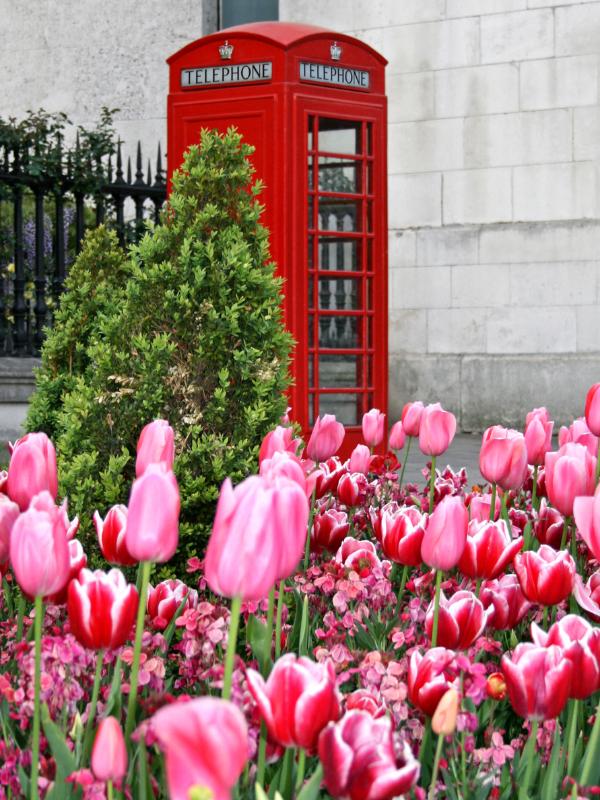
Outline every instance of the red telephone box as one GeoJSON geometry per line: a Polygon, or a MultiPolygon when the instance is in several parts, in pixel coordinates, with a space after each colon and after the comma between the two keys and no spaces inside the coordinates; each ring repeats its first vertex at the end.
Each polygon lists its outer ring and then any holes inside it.
{"type": "Polygon", "coordinates": [[[233,124],[256,149],[252,159],[258,176],[265,182],[263,223],[270,229],[271,254],[284,281],[284,320],[296,341],[293,362],[294,384],[289,392],[292,415],[307,434],[318,415],[332,413],[347,426],[344,454],[361,441],[361,415],[374,406],[387,413],[387,143],[384,74],[386,60],[369,46],[349,36],[308,25],[268,22],[230,28],[192,42],[169,58],[170,86],[168,101],[168,174],[181,164],[186,147],[198,141],[202,127],[224,131],[233,124]]]}

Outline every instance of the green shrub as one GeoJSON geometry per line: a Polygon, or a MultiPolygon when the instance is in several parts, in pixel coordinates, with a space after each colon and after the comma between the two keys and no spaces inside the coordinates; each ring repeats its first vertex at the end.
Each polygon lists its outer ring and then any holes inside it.
{"type": "MultiPolygon", "coordinates": [[[[256,470],[258,444],[284,410],[291,340],[281,324],[280,289],[268,251],[268,232],[260,225],[259,184],[251,185],[252,169],[247,157],[252,151],[232,129],[225,136],[203,130],[200,146],[190,147],[181,170],[173,176],[172,194],[160,225],[153,227],[130,253],[127,268],[130,276],[121,295],[117,290],[114,302],[103,302],[75,370],[68,367],[69,348],[56,342],[70,339],[68,314],[59,318],[45,345],[36,398],[30,417],[30,430],[47,418],[58,448],[60,490],[69,497],[70,510],[85,519],[84,535],[90,530],[89,515],[97,508],[103,515],[111,504],[126,501],[134,474],[135,446],[143,424],[159,416],[168,420],[176,431],[176,472],[182,496],[181,539],[175,566],[201,552],[212,520],[219,487],[226,475],[237,481],[256,470]],[[55,390],[58,372],[69,376],[62,394],[55,390]]],[[[71,280],[61,308],[86,300],[75,296],[80,290],[71,280]]],[[[75,268],[93,279],[88,245],[75,268]]],[[[113,246],[105,256],[122,272],[113,246]]]]}

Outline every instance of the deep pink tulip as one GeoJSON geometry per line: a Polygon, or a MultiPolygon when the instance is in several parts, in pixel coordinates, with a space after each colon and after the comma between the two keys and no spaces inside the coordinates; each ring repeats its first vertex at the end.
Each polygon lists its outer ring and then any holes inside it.
{"type": "Polygon", "coordinates": [[[423,454],[437,457],[445,452],[453,440],[456,432],[456,418],[452,413],[444,410],[439,402],[425,407],[421,417],[419,431],[419,447],[423,454]]]}
{"type": "Polygon", "coordinates": [[[335,415],[327,414],[322,417],[318,417],[315,423],[309,440],[306,448],[306,452],[309,458],[317,462],[325,461],[336,454],[342,444],[345,434],[345,430],[343,424],[337,421],[335,415]]]}
{"type": "Polygon", "coordinates": [[[585,418],[589,429],[596,437],[600,437],[600,383],[596,383],[589,389],[586,397],[585,410],[585,418]]]}
{"type": "Polygon", "coordinates": [[[389,436],[389,447],[391,450],[398,451],[404,449],[406,437],[401,421],[397,421],[392,427],[389,436]]]}
{"type": "Polygon", "coordinates": [[[126,776],[128,763],[127,750],[122,729],[116,718],[111,715],[100,720],[95,738],[91,756],[91,766],[95,777],[98,781],[119,783],[126,776]]]}
{"type": "Polygon", "coordinates": [[[68,590],[71,581],[79,576],[80,571],[87,566],[87,556],[80,541],[76,539],[68,540],[69,560],[70,567],[69,576],[65,585],[59,592],[47,598],[47,602],[57,605],[62,605],[67,602],[68,590]]]}
{"type": "Polygon", "coordinates": [[[0,493],[0,565],[8,561],[10,549],[10,535],[13,526],[20,513],[19,506],[15,503],[9,500],[6,495],[0,493]]]}
{"type": "Polygon", "coordinates": [[[531,604],[523,593],[518,578],[513,574],[507,574],[496,580],[486,582],[480,588],[480,598],[485,608],[492,612],[488,618],[488,627],[497,630],[510,630],[515,628],[524,618],[531,608],[531,604]]]}
{"type": "Polygon", "coordinates": [[[128,509],[125,505],[114,505],[108,512],[103,522],[98,511],[94,513],[93,519],[101,551],[104,557],[109,563],[124,566],[130,566],[137,563],[126,548],[126,533],[128,509]]]}
{"type": "Polygon", "coordinates": [[[276,582],[292,574],[302,555],[307,534],[308,502],[304,493],[295,481],[280,477],[273,482],[262,476],[251,476],[234,488],[228,478],[222,485],[211,536],[206,550],[205,573],[208,584],[214,592],[226,597],[240,596],[244,600],[259,600],[266,596],[276,582]]]}
{"type": "Polygon", "coordinates": [[[348,464],[348,469],[350,473],[361,473],[365,475],[369,473],[372,456],[369,449],[366,445],[360,444],[353,449],[348,464]]]}
{"type": "Polygon", "coordinates": [[[325,787],[332,798],[348,798],[352,800],[391,800],[395,797],[408,794],[419,778],[420,766],[406,742],[401,748],[395,749],[391,718],[385,717],[375,719],[363,710],[348,711],[339,722],[329,724],[319,737],[319,756],[323,766],[325,787]]]}
{"type": "Polygon", "coordinates": [[[600,485],[593,497],[585,496],[575,498],[573,506],[573,512],[577,529],[596,560],[600,560],[600,485]]]}
{"type": "Polygon", "coordinates": [[[340,479],[347,471],[346,467],[337,457],[333,457],[321,463],[315,471],[317,475],[315,484],[316,488],[316,497],[319,499],[330,493],[335,493],[340,479]]]}
{"type": "Polygon", "coordinates": [[[189,701],[178,701],[162,707],[152,716],[152,729],[165,753],[167,782],[170,800],[189,800],[191,790],[195,787],[209,792],[213,800],[230,800],[231,792],[243,770],[248,758],[247,725],[242,712],[231,702],[218,698],[205,696],[189,701]]]}
{"type": "Polygon", "coordinates": [[[161,466],[167,472],[172,471],[175,456],[174,449],[174,431],[167,421],[159,419],[147,424],[143,429],[140,435],[137,446],[136,471],[136,478],[141,477],[149,465],[153,464],[161,466]]]}
{"type": "Polygon", "coordinates": [[[405,434],[412,437],[418,437],[419,435],[421,419],[424,409],[424,404],[420,401],[416,401],[405,404],[401,416],[401,420],[405,434]]]}
{"type": "Polygon", "coordinates": [[[357,689],[344,697],[346,711],[356,710],[360,710],[365,712],[375,719],[386,715],[387,711],[385,704],[381,696],[367,689],[357,689]]]}
{"type": "Polygon", "coordinates": [[[185,599],[184,605],[181,613],[188,609],[195,608],[198,602],[198,595],[196,590],[192,589],[178,579],[166,579],[155,587],[149,586],[147,604],[147,610],[154,628],[163,631],[171,621],[177,610],[185,599]]]}
{"type": "Polygon", "coordinates": [[[374,408],[363,415],[362,422],[362,432],[365,443],[370,447],[375,447],[383,441],[385,430],[385,415],[378,409],[374,408]]]}
{"type": "Polygon", "coordinates": [[[296,456],[303,447],[303,441],[299,438],[294,438],[294,430],[292,427],[279,425],[273,430],[266,434],[261,444],[259,455],[259,463],[266,459],[270,458],[277,452],[288,452],[296,456]]]}
{"type": "Polygon", "coordinates": [[[576,566],[571,556],[565,551],[556,551],[547,545],[541,545],[538,551],[529,551],[517,554],[514,560],[514,568],[525,597],[532,602],[549,606],[562,602],[573,591],[576,566]]]}
{"type": "Polygon", "coordinates": [[[465,548],[458,564],[459,570],[466,576],[471,578],[491,580],[497,578],[512,562],[516,554],[522,549],[524,541],[523,537],[513,538],[504,520],[479,522],[473,519],[469,524],[465,548]]]}
{"type": "Polygon", "coordinates": [[[135,480],[132,487],[129,501],[125,539],[125,545],[128,551],[136,561],[149,561],[163,563],[169,560],[177,550],[180,503],[178,486],[174,474],[166,471],[160,466],[152,464],[146,468],[143,475],[135,480]]]}
{"type": "Polygon", "coordinates": [[[524,718],[532,720],[542,720],[553,719],[560,714],[569,697],[572,674],[572,663],[564,657],[562,649],[555,645],[545,648],[529,643],[519,643],[510,657],[504,654],[501,664],[507,687],[510,702],[517,714],[524,718]]]}
{"type": "Polygon", "coordinates": [[[410,506],[398,508],[395,504],[387,504],[381,508],[379,516],[379,530],[383,553],[392,561],[407,566],[419,566],[422,560],[421,555],[421,546],[427,523],[427,515],[421,513],[415,506],[410,506]]]}
{"type": "Polygon", "coordinates": [[[318,553],[325,549],[331,553],[335,553],[338,549],[341,543],[348,534],[350,526],[346,512],[333,509],[328,509],[315,515],[311,532],[311,550],[318,553]]]}
{"type": "Polygon", "coordinates": [[[424,656],[415,650],[411,655],[408,674],[408,698],[411,703],[429,717],[433,715],[440,700],[447,690],[456,687],[458,683],[457,678],[458,670],[455,664],[456,655],[453,651],[438,646],[427,651],[424,656]]]}
{"type": "Polygon", "coordinates": [[[10,499],[17,503],[23,512],[27,509],[33,497],[44,491],[49,492],[53,500],[56,498],[58,489],[56,454],[54,446],[45,433],[30,433],[17,441],[13,448],[8,470],[7,487],[7,492],[10,499]]]}
{"type": "Polygon", "coordinates": [[[564,518],[558,510],[547,504],[545,497],[541,502],[540,507],[538,512],[534,514],[533,532],[535,536],[541,544],[547,544],[555,549],[559,549],[562,538],[564,523],[564,518]]]}
{"type": "Polygon", "coordinates": [[[360,473],[345,473],[340,479],[337,486],[337,496],[340,502],[349,508],[359,504],[365,495],[368,483],[364,474],[360,473]]]}
{"type": "MultiPolygon", "coordinates": [[[[490,520],[491,502],[492,498],[491,494],[473,494],[468,505],[469,513],[471,522],[475,520],[481,522],[490,520]]],[[[501,510],[501,499],[496,495],[494,514],[493,520],[498,520],[501,510]]]]}
{"type": "Polygon", "coordinates": [[[560,428],[558,440],[559,448],[562,448],[565,444],[570,443],[581,444],[586,448],[591,456],[596,457],[598,450],[598,445],[600,440],[589,428],[585,416],[575,420],[568,428],[564,426],[560,428]]]}
{"type": "Polygon", "coordinates": [[[42,492],[32,500],[29,509],[17,518],[12,528],[10,538],[10,562],[16,579],[23,592],[30,597],[40,596],[46,598],[60,592],[67,583],[70,573],[70,561],[65,518],[60,508],[55,505],[53,497],[47,492],[42,492]]]}
{"type": "Polygon", "coordinates": [[[312,484],[310,491],[307,488],[307,479],[300,459],[288,452],[276,452],[269,458],[264,460],[260,463],[259,474],[273,480],[280,476],[292,480],[298,484],[307,496],[312,495],[312,484]]]}
{"type": "Polygon", "coordinates": [[[448,570],[457,565],[463,553],[466,544],[467,530],[469,522],[467,510],[461,497],[457,496],[447,496],[438,505],[428,518],[426,528],[421,547],[421,555],[424,562],[429,566],[439,570],[448,570]]]}
{"type": "Polygon", "coordinates": [[[595,487],[595,478],[596,460],[582,444],[567,443],[561,447],[559,451],[547,453],[545,460],[545,478],[548,497],[551,503],[565,516],[571,516],[573,512],[573,505],[575,497],[593,494],[595,487]]]}
{"type": "Polygon", "coordinates": [[[545,454],[551,450],[554,422],[549,420],[547,410],[544,407],[535,409],[527,415],[525,432],[524,436],[526,444],[528,463],[535,466],[542,466],[544,463],[545,454]]]}
{"type": "MultiPolygon", "coordinates": [[[[485,609],[483,605],[471,591],[458,591],[450,599],[446,599],[442,591],[440,598],[438,625],[438,636],[437,641],[439,646],[455,650],[464,650],[469,648],[483,632],[486,626],[489,614],[485,609]]],[[[427,636],[431,639],[433,627],[434,605],[433,600],[426,614],[425,625],[427,636]]]]}
{"type": "Polygon", "coordinates": [[[371,541],[365,540],[358,540],[352,537],[346,537],[337,552],[335,558],[336,562],[348,569],[354,571],[361,577],[365,577],[375,568],[381,567],[381,563],[379,559],[375,545],[371,541]]]}
{"type": "Polygon", "coordinates": [[[259,673],[247,668],[248,687],[258,706],[259,713],[266,724],[271,737],[283,747],[302,747],[313,752],[320,733],[327,723],[338,719],[341,712],[340,699],[336,685],[334,665],[331,661],[319,664],[305,657],[297,657],[289,652],[277,660],[266,682],[259,673]]]}
{"type": "Polygon", "coordinates": [[[122,572],[115,568],[106,573],[100,570],[92,571],[85,569],[81,570],[78,577],[72,580],[69,585],[67,606],[71,631],[81,644],[91,649],[114,649],[122,646],[128,639],[135,621],[138,605],[138,592],[134,585],[128,584],[122,572]]]}
{"type": "Polygon", "coordinates": [[[481,474],[491,483],[496,483],[504,489],[520,489],[525,481],[527,474],[527,449],[524,435],[515,430],[507,429],[497,425],[489,428],[484,432],[480,452],[479,463],[481,474]]]}
{"type": "Polygon", "coordinates": [[[578,699],[585,699],[595,692],[600,686],[600,629],[592,627],[588,622],[578,615],[574,614],[568,614],[553,625],[547,633],[532,622],[531,634],[534,644],[540,647],[547,647],[554,645],[561,647],[565,658],[572,662],[573,668],[573,678],[571,685],[570,697],[578,699]]]}

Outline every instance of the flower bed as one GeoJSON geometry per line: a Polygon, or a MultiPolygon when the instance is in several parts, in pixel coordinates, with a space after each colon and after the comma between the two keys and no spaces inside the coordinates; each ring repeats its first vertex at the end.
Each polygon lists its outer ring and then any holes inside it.
{"type": "Polygon", "coordinates": [[[489,483],[470,487],[466,471],[435,467],[454,437],[456,422],[440,405],[409,404],[391,431],[387,456],[372,455],[385,437],[384,416],[374,409],[362,419],[364,440],[344,464],[336,456],[345,432],[331,415],[319,420],[306,447],[286,421],[264,438],[258,473],[235,486],[223,484],[206,555],[188,560],[187,575],[152,585],[153,565],[167,563],[177,549],[180,497],[173,471],[173,433],[166,421],[151,422],[141,434],[130,503],[93,515],[101,550],[112,569],[91,572],[64,503],[57,506],[56,455],[45,434],[30,434],[16,443],[0,489],[0,565],[4,576],[0,615],[0,797],[166,797],[189,800],[276,796],[314,800],[320,795],[357,800],[384,800],[402,795],[413,798],[529,798],[592,797],[600,792],[600,716],[595,708],[600,686],[600,508],[598,449],[600,438],[600,386],[589,391],[585,417],[559,432],[559,449],[552,452],[552,424],[544,408],[528,414],[524,434],[494,426],[484,433],[479,467],[489,483]],[[402,481],[412,440],[429,460],[420,485],[402,481]]]}

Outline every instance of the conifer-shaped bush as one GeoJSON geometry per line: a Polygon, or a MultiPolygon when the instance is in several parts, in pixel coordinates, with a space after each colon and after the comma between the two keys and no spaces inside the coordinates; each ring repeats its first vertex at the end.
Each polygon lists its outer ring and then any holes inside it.
{"type": "MultiPolygon", "coordinates": [[[[180,545],[175,566],[193,555],[201,555],[221,482],[229,475],[235,482],[256,470],[259,441],[284,411],[291,340],[283,328],[280,304],[280,283],[269,260],[268,231],[260,224],[259,183],[252,184],[251,149],[232,128],[225,136],[203,130],[200,146],[190,147],[181,169],[173,176],[172,192],[161,222],[130,250],[126,268],[119,261],[114,244],[107,243],[105,257],[114,263],[116,277],[124,270],[130,274],[122,292],[116,291],[114,302],[101,302],[92,331],[82,337],[83,349],[75,368],[69,360],[70,321],[67,314],[58,317],[44,348],[28,428],[42,428],[53,433],[58,448],[60,491],[69,497],[70,512],[82,515],[85,532],[90,530],[89,515],[97,508],[103,516],[111,504],[126,501],[134,473],[136,441],[144,424],[157,417],[166,418],[176,430],[176,472],[182,496],[182,519],[180,545]]],[[[80,283],[71,278],[60,309],[85,302],[78,294],[95,267],[89,240],[75,267],[80,283]]]]}

